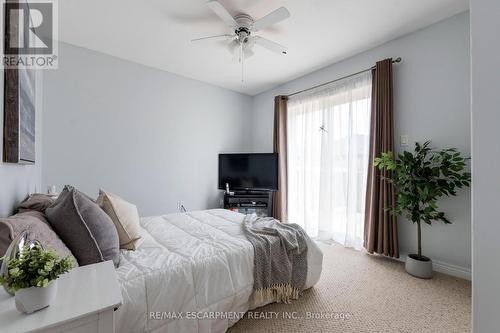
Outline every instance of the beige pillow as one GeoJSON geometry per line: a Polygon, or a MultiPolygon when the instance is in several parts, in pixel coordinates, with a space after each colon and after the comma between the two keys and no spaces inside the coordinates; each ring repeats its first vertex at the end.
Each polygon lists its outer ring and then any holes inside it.
{"type": "Polygon", "coordinates": [[[139,218],[138,211],[136,206],[115,195],[101,189],[99,192],[99,196],[97,199],[97,204],[109,215],[117,230],[119,238],[120,248],[131,250],[136,250],[142,241],[141,236],[141,228],[139,222],[139,218]]]}

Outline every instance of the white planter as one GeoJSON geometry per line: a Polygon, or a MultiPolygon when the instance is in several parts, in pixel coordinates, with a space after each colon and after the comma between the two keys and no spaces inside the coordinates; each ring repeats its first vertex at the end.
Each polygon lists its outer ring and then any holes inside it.
{"type": "Polygon", "coordinates": [[[419,259],[417,254],[409,254],[406,259],[405,268],[408,273],[416,277],[421,278],[427,279],[432,278],[433,274],[432,261],[430,258],[423,256],[419,259]]]}
{"type": "Polygon", "coordinates": [[[56,295],[57,291],[57,284],[58,280],[53,280],[45,287],[32,287],[18,290],[15,294],[15,302],[17,310],[29,314],[46,307],[53,301],[56,295]]]}

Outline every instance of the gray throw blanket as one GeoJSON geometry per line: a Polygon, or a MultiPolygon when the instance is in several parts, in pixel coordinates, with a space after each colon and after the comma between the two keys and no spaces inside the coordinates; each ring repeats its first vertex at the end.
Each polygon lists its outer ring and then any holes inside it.
{"type": "Polygon", "coordinates": [[[304,287],[307,275],[307,233],[297,224],[282,223],[274,218],[264,217],[258,217],[253,214],[245,216],[242,226],[245,235],[252,244],[254,248],[254,291],[250,300],[250,307],[253,308],[274,302],[290,303],[291,299],[297,299],[304,287]]]}

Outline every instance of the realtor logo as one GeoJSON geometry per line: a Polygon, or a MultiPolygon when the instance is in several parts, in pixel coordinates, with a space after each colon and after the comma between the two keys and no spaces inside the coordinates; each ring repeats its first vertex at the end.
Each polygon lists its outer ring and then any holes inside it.
{"type": "Polygon", "coordinates": [[[55,21],[57,17],[56,7],[57,3],[53,1],[49,1],[7,0],[4,4],[4,16],[5,20],[4,33],[4,55],[3,64],[5,68],[22,68],[45,69],[52,69],[57,68],[57,31],[55,21]]]}

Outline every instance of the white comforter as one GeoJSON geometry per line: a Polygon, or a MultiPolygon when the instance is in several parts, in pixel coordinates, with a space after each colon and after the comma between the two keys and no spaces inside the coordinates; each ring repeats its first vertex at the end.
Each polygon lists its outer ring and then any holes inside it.
{"type": "MultiPolygon", "coordinates": [[[[244,215],[221,209],[167,215],[141,219],[144,241],[136,251],[122,251],[120,265],[117,270],[123,297],[123,304],[116,313],[116,332],[128,332],[224,332],[239,319],[239,315],[249,310],[248,300],[253,288],[253,248],[242,232],[241,225],[244,215]]],[[[308,271],[306,287],[311,287],[318,281],[321,273],[322,253],[315,243],[311,242],[308,249],[308,271]]]]}

